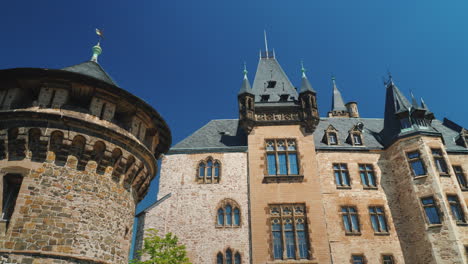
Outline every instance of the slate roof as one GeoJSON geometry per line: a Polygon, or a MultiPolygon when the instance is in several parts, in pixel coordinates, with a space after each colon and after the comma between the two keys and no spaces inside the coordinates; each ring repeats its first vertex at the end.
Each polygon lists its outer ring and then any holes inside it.
{"type": "Polygon", "coordinates": [[[242,83],[241,87],[238,93],[238,95],[245,93],[249,93],[252,94],[252,89],[250,85],[250,83],[247,77],[248,76],[245,76],[242,83]]]}
{"type": "MultiPolygon", "coordinates": [[[[314,133],[315,146],[317,150],[379,150],[384,149],[382,134],[384,119],[380,118],[321,118],[319,123],[314,133]],[[356,146],[346,143],[349,131],[358,123],[363,123],[363,146],[356,146]],[[337,130],[339,145],[328,145],[322,141],[324,134],[330,124],[337,130]]],[[[171,148],[168,154],[191,153],[224,152],[247,152],[247,136],[238,125],[238,119],[224,119],[222,120],[211,120],[204,126],[171,148]]],[[[459,132],[443,124],[443,122],[438,120],[433,120],[432,126],[435,130],[443,135],[443,139],[446,146],[447,152],[461,152],[468,153],[468,149],[455,143],[455,139],[459,134],[459,132]]]]}
{"type": "Polygon", "coordinates": [[[333,80],[333,86],[332,105],[332,111],[347,111],[347,108],[346,108],[341,94],[336,85],[335,80],[333,80]]]}
{"type": "Polygon", "coordinates": [[[297,101],[298,96],[296,90],[283,70],[276,59],[273,57],[266,58],[260,58],[252,88],[253,93],[255,96],[255,102],[259,102],[261,99],[261,95],[269,95],[269,102],[278,102],[280,99],[280,95],[285,94],[290,95],[288,101],[295,101],[290,97],[294,97],[297,101]],[[276,81],[276,84],[274,88],[267,88],[268,81],[276,81]]]}
{"type": "Polygon", "coordinates": [[[75,65],[64,68],[62,70],[81,74],[92,77],[99,80],[103,81],[107,83],[118,87],[118,85],[106,72],[99,64],[93,61],[87,61],[80,64],[75,65]]]}
{"type": "Polygon", "coordinates": [[[302,78],[300,92],[301,93],[309,91],[315,93],[317,92],[312,88],[312,87],[306,76],[304,75],[302,78]]]}

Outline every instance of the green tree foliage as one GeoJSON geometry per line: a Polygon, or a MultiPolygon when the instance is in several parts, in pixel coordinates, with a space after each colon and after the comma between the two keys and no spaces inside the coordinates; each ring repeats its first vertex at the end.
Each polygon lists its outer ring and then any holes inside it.
{"type": "Polygon", "coordinates": [[[155,229],[148,229],[145,236],[144,241],[143,249],[138,252],[141,256],[149,257],[149,259],[144,261],[137,260],[133,260],[129,263],[134,264],[190,264],[184,245],[179,245],[177,236],[176,236],[171,233],[167,233],[163,238],[157,235],[158,231],[155,229]]]}

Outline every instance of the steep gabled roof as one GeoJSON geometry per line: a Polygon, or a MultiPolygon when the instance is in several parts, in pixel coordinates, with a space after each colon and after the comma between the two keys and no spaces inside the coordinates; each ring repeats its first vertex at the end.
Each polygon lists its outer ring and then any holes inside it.
{"type": "Polygon", "coordinates": [[[99,64],[93,61],[87,61],[82,63],[64,68],[62,70],[81,74],[86,75],[107,83],[118,87],[118,85],[106,72],[99,64]]]}
{"type": "Polygon", "coordinates": [[[336,85],[335,78],[332,78],[333,86],[332,105],[332,111],[347,111],[347,108],[346,108],[341,94],[336,85]]]}

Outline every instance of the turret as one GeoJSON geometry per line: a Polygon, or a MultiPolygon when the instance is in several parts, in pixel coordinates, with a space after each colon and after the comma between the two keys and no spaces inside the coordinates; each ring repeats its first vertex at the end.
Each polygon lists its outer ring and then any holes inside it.
{"type": "Polygon", "coordinates": [[[238,94],[239,119],[241,127],[248,133],[250,132],[253,127],[254,123],[255,115],[255,97],[253,93],[248,79],[247,74],[246,66],[244,64],[244,76],[242,84],[238,94]]]}
{"type": "Polygon", "coordinates": [[[300,91],[299,95],[299,99],[301,107],[302,112],[301,113],[305,128],[307,132],[312,133],[319,122],[320,119],[319,116],[315,91],[310,84],[305,73],[306,71],[303,64],[301,69],[302,73],[302,79],[300,91]]]}

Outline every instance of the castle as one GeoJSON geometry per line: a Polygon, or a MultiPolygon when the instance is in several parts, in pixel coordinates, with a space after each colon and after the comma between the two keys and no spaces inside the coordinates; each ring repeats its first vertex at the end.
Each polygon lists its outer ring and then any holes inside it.
{"type": "Polygon", "coordinates": [[[147,103],[119,87],[97,62],[102,49],[99,43],[93,49],[93,55],[90,61],[61,69],[21,68],[0,70],[0,204],[1,208],[0,227],[0,263],[48,264],[53,263],[119,264],[128,263],[128,253],[131,245],[132,229],[136,204],[146,195],[149,185],[157,170],[157,159],[168,150],[171,144],[171,132],[162,117],[147,103]]]}
{"type": "Polygon", "coordinates": [[[304,69],[299,90],[295,88],[279,64],[274,53],[267,49],[261,53],[253,85],[248,80],[246,72],[238,95],[239,118],[211,121],[171,148],[162,160],[158,201],[138,215],[137,248],[141,248],[145,228],[156,228],[162,233],[173,232],[187,248],[189,257],[194,264],[286,263],[317,264],[373,263],[392,264],[467,264],[468,228],[466,220],[468,189],[466,174],[468,170],[468,130],[448,119],[438,120],[423,101],[419,102],[411,95],[410,101],[401,93],[391,76],[385,84],[385,113],[383,118],[360,118],[357,102],[345,103],[333,79],[332,110],[324,117],[319,117],[316,93],[309,81],[304,69]]]}

